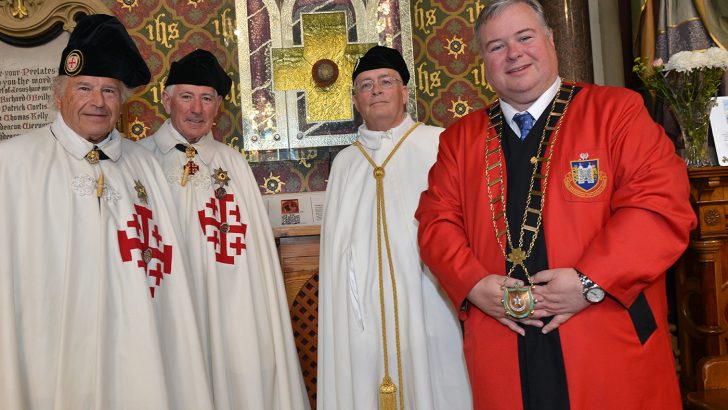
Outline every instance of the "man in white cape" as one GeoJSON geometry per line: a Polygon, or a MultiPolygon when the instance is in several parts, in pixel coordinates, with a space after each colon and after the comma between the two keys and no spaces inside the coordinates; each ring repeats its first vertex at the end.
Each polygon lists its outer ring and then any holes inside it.
{"type": "Polygon", "coordinates": [[[53,124],[0,143],[0,365],[0,408],[7,410],[36,409],[212,409],[210,391],[184,258],[178,240],[178,220],[167,211],[172,205],[171,193],[152,154],[122,136],[113,128],[129,89],[148,83],[150,72],[122,24],[114,16],[94,15],[80,20],[62,53],[59,76],[54,83],[54,101],[59,112],[53,124]]]}
{"type": "Polygon", "coordinates": [[[406,410],[471,409],[471,394],[462,352],[462,339],[456,314],[447,302],[437,282],[420,260],[417,245],[417,227],[414,215],[421,192],[427,188],[427,172],[436,159],[439,135],[442,129],[417,123],[406,113],[409,73],[401,54],[393,49],[376,45],[359,60],[353,74],[355,94],[352,100],[364,120],[355,144],[342,150],[335,158],[328,181],[321,245],[320,267],[317,402],[318,410],[354,409],[369,410],[403,403],[406,410]],[[382,189],[378,192],[374,166],[383,168],[382,189]],[[378,202],[384,215],[377,214],[378,202]],[[394,271],[394,290],[390,265],[394,271]]]}
{"type": "Polygon", "coordinates": [[[282,274],[268,217],[258,188],[249,165],[240,153],[213,138],[211,129],[222,100],[231,89],[231,79],[209,51],[199,49],[172,63],[162,96],[162,103],[170,117],[154,135],[141,141],[161,162],[164,175],[173,193],[194,278],[194,293],[201,326],[204,332],[204,346],[210,370],[215,409],[292,410],[309,408],[293,337],[282,274]]]}

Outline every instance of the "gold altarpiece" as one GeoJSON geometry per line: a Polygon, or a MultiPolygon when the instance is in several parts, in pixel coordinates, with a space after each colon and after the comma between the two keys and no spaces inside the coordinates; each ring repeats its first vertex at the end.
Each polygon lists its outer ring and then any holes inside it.
{"type": "MultiPolygon", "coordinates": [[[[242,118],[243,128],[242,142],[232,142],[247,151],[280,150],[326,146],[347,145],[353,141],[361,120],[355,112],[351,100],[351,73],[358,58],[376,43],[400,49],[410,69],[414,68],[410,2],[389,0],[369,1],[357,0],[327,3],[302,0],[260,0],[248,1],[236,0],[236,34],[238,44],[242,118]]],[[[416,116],[415,89],[411,87],[409,100],[410,112],[416,116]]]]}

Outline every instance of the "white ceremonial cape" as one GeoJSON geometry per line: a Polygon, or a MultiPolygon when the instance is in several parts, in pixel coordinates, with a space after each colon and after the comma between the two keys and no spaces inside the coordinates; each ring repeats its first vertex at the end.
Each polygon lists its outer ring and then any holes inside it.
{"type": "Polygon", "coordinates": [[[93,146],[66,126],[59,114],[51,125],[0,143],[0,330],[0,408],[5,410],[86,409],[211,409],[211,396],[186,268],[178,241],[177,220],[168,213],[173,201],[167,184],[160,176],[161,169],[152,155],[114,130],[103,150],[110,158],[92,165],[83,158],[93,146]],[[95,183],[101,169],[105,180],[102,196],[97,199],[95,183]],[[138,184],[146,193],[146,204],[135,188],[138,184]]]}
{"type": "Polygon", "coordinates": [[[183,167],[187,160],[185,154],[174,147],[182,138],[168,119],[154,135],[141,141],[159,159],[172,192],[183,227],[183,237],[194,275],[194,291],[201,327],[205,332],[204,343],[212,378],[215,409],[287,410],[306,409],[310,407],[304,386],[293,336],[282,273],[269,220],[260,192],[248,163],[239,152],[215,140],[210,132],[193,146],[197,151],[194,161],[199,168],[187,181],[186,186],[181,186],[183,167]],[[218,170],[227,171],[230,181],[225,187],[226,196],[220,201],[214,191],[221,185],[215,184],[212,176],[218,170]],[[222,234],[220,227],[225,222],[229,228],[227,234],[222,234]]]}
{"type": "MultiPolygon", "coordinates": [[[[372,167],[355,145],[341,151],[334,160],[328,182],[321,242],[319,304],[317,410],[370,410],[378,408],[379,388],[384,373],[377,255],[376,186],[372,167]]],[[[384,187],[387,222],[396,279],[399,314],[405,408],[415,410],[446,409],[472,409],[470,388],[462,350],[462,338],[457,317],[431,273],[423,265],[418,256],[416,210],[421,192],[427,188],[428,170],[435,161],[441,128],[419,125],[399,148],[385,168],[384,187]]],[[[381,165],[400,139],[415,122],[408,116],[400,125],[387,132],[375,132],[360,126],[358,139],[377,165],[381,165]]],[[[384,242],[382,238],[384,287],[390,376],[399,390],[391,283],[384,242]]]]}

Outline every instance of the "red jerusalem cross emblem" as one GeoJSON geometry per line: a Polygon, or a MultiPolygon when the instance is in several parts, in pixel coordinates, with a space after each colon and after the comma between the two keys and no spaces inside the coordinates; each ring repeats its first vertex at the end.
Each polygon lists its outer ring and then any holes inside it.
{"type": "Polygon", "coordinates": [[[82,67],[83,63],[83,55],[80,51],[76,49],[71,51],[67,56],[65,60],[65,74],[72,76],[75,76],[79,72],[82,67]]]}
{"type": "Polygon", "coordinates": [[[247,225],[241,222],[239,207],[234,202],[234,197],[232,193],[227,193],[219,198],[212,197],[206,205],[205,209],[199,211],[198,214],[202,230],[207,240],[215,245],[216,259],[217,262],[228,264],[234,264],[234,255],[241,255],[246,246],[243,241],[247,230],[247,225]],[[211,216],[205,215],[209,209],[211,216]],[[211,233],[207,234],[210,227],[211,233]]]}
{"type": "Polygon", "coordinates": [[[164,274],[170,274],[172,261],[172,246],[164,244],[157,226],[152,219],[153,215],[151,210],[143,206],[135,204],[135,213],[127,223],[127,227],[133,232],[130,238],[125,229],[117,232],[120,251],[123,262],[128,262],[135,258],[138,267],[143,269],[148,279],[151,296],[154,298],[155,288],[160,286],[164,274]]]}

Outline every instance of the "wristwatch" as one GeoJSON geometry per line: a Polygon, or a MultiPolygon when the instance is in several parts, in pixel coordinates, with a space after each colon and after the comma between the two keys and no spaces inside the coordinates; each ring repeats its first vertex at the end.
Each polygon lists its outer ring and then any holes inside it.
{"type": "Polygon", "coordinates": [[[581,283],[583,287],[583,295],[586,300],[590,303],[595,304],[600,302],[604,299],[606,294],[604,290],[598,285],[586,276],[581,273],[577,271],[578,276],[581,283]]]}

